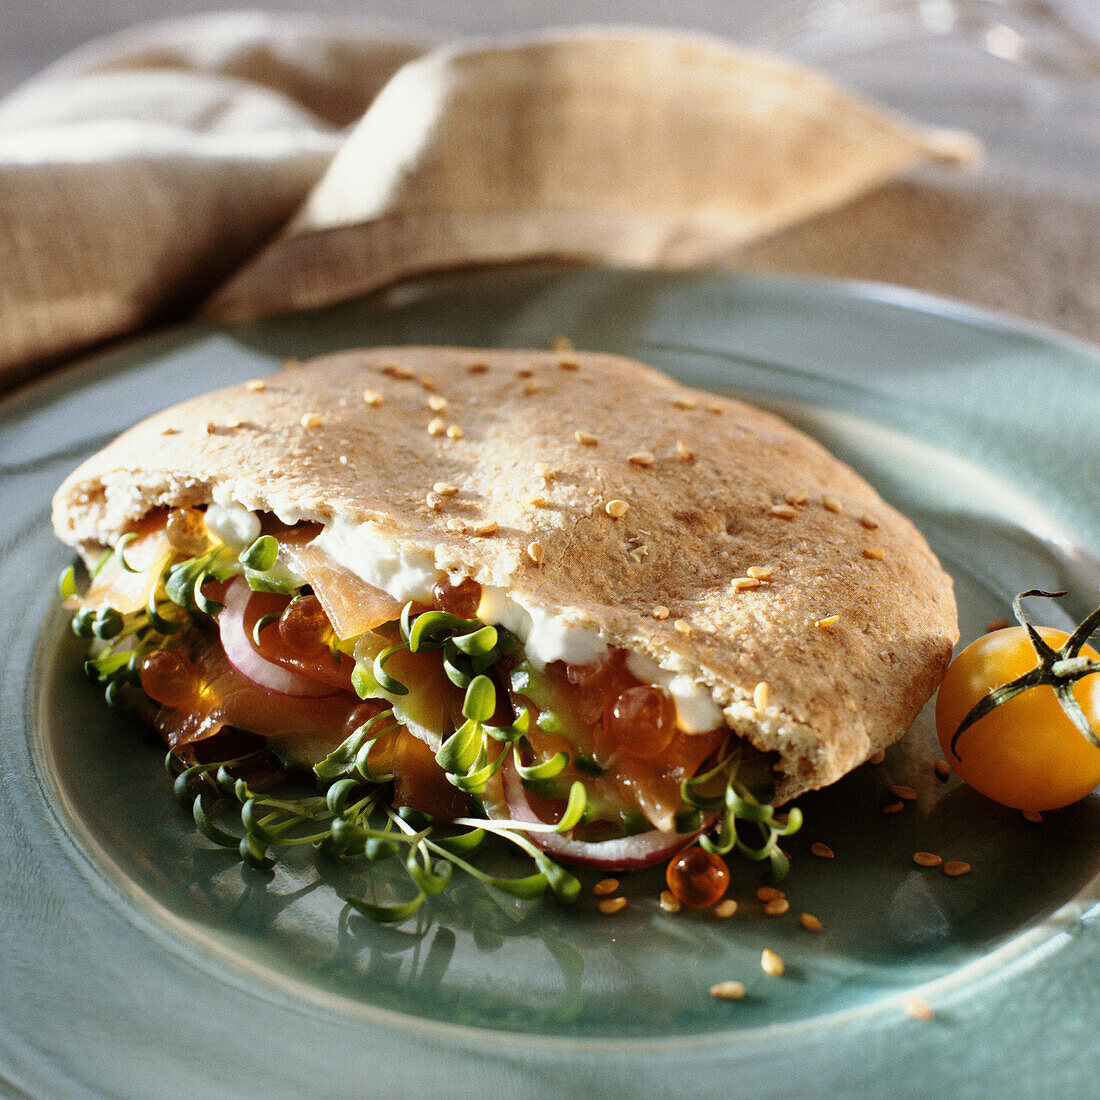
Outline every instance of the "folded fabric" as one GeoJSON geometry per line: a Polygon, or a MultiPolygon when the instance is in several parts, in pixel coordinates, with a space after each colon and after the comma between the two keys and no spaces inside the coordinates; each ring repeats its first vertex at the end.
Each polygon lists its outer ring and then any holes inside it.
{"type": "Polygon", "coordinates": [[[930,158],[966,159],[974,146],[964,135],[915,127],[852,97],[811,71],[710,38],[663,32],[572,29],[503,42],[440,45],[388,36],[360,22],[251,14],[214,16],[144,27],[87,46],[0,102],[0,251],[6,266],[0,290],[0,387],[26,377],[41,361],[198,309],[213,317],[242,317],[345,299],[411,275],[472,263],[554,257],[638,265],[684,266],[718,262],[737,246],[841,203],[930,158]]]}

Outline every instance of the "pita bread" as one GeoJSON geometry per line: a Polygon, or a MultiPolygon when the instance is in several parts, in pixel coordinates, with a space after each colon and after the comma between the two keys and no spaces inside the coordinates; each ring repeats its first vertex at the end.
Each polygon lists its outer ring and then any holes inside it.
{"type": "Polygon", "coordinates": [[[829,784],[902,735],[941,678],[958,632],[951,583],[918,531],[856,474],[812,440],[775,417],[740,402],[690,390],[644,365],[611,355],[409,347],[343,352],[168,409],[127,432],[69,476],[54,498],[54,523],[60,538],[88,553],[113,543],[153,507],[233,502],[295,521],[365,523],[388,543],[432,555],[443,568],[460,569],[484,585],[501,585],[523,603],[598,630],[609,644],[637,652],[706,686],[731,726],[761,750],[778,753],[777,800],[829,784]]]}

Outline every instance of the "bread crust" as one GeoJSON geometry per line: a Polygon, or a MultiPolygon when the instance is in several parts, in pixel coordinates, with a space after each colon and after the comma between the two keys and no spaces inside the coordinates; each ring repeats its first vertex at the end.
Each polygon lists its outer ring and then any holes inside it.
{"type": "Polygon", "coordinates": [[[88,554],[111,544],[154,507],[233,502],[297,520],[369,522],[380,537],[461,567],[481,583],[505,586],[521,601],[598,629],[610,644],[644,654],[707,685],[732,727],[762,750],[778,753],[777,801],[831,783],[902,735],[941,680],[958,633],[952,583],[915,527],[822,446],[776,417],[738,401],[688,389],[643,364],[605,354],[406,347],[351,351],[288,367],[276,375],[188,401],[138,424],[78,468],[55,494],[53,516],[58,537],[88,554]]]}

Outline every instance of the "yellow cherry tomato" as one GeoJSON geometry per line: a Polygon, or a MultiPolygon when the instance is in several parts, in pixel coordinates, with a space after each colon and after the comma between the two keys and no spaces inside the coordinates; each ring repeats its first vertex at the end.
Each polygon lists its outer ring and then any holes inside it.
{"type": "MultiPolygon", "coordinates": [[[[992,690],[1034,669],[1040,663],[1026,631],[1014,626],[985,635],[966,647],[951,663],[936,699],[936,729],[947,760],[964,782],[995,801],[1020,810],[1043,811],[1066,806],[1084,797],[1100,784],[1100,749],[1090,743],[1069,719],[1050,685],[1031,687],[986,714],[962,733],[953,753],[950,744],[955,731],[973,706],[992,690]]],[[[1100,736],[1100,672],[1080,678],[1074,685],[1074,695],[1095,732],[1100,736]]],[[[1063,631],[1037,627],[1040,636],[1054,649],[1061,647],[1069,636],[1063,631]]],[[[1080,655],[1100,661],[1100,654],[1086,644],[1080,655]]]]}

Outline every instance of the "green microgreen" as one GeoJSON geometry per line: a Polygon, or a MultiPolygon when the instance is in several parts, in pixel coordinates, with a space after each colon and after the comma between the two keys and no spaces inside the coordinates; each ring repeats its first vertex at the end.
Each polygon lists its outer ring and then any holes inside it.
{"type": "Polygon", "coordinates": [[[270,625],[278,621],[281,617],[279,613],[274,612],[263,615],[259,618],[254,625],[252,632],[252,639],[257,648],[261,647],[262,643],[260,637],[263,630],[270,625]]]}
{"type": "MultiPolygon", "coordinates": [[[[275,850],[311,845],[322,857],[362,861],[369,879],[374,864],[402,865],[412,896],[391,900],[348,895],[348,906],[378,921],[398,922],[416,913],[427,899],[448,888],[456,869],[486,887],[526,900],[550,890],[563,903],[577,900],[581,882],[533,843],[529,833],[567,832],[585,821],[591,805],[584,781],[573,778],[557,824],[463,818],[440,824],[418,811],[390,806],[392,773],[376,771],[369,758],[378,741],[403,727],[388,706],[364,722],[312,769],[317,792],[302,796],[254,790],[244,775],[266,757],[266,750],[233,759],[182,767],[172,752],[167,759],[176,799],[190,812],[197,830],[215,845],[235,851],[252,868],[270,869],[275,850]],[[509,842],[535,862],[536,873],[516,878],[495,877],[469,861],[488,834],[509,842]]],[[[533,711],[523,707],[511,722],[499,720],[498,669],[512,665],[513,688],[531,679],[516,639],[505,630],[440,611],[416,612],[410,601],[391,630],[393,641],[374,656],[355,660],[351,684],[362,699],[395,699],[409,694],[409,688],[386,667],[396,653],[438,653],[446,677],[462,691],[461,725],[443,740],[435,756],[450,783],[470,796],[480,795],[509,758],[526,786],[551,785],[571,763],[581,776],[598,777],[604,773],[594,759],[561,751],[544,760],[536,760],[529,740],[533,711]]],[[[149,569],[148,599],[143,609],[125,614],[113,608],[79,607],[72,617],[73,632],[92,643],[85,671],[103,685],[108,704],[121,706],[140,697],[140,668],[148,652],[176,644],[180,631],[208,628],[223,606],[203,591],[204,583],[243,575],[252,589],[298,596],[302,590],[279,563],[279,543],[273,536],[262,536],[240,554],[217,540],[190,557],[173,550],[149,569]]],[[[787,868],[777,839],[796,831],[802,818],[796,809],[779,821],[768,803],[767,774],[756,776],[735,751],[706,773],[682,783],[684,806],[676,821],[682,832],[699,828],[706,814],[722,814],[717,839],[700,841],[709,850],[725,853],[736,847],[754,860],[770,859],[778,878],[787,868]],[[738,822],[759,831],[761,843],[754,847],[738,834],[738,822]]],[[[96,567],[98,572],[113,553],[122,569],[135,572],[125,553],[134,536],[124,536],[96,567]]],[[[62,600],[80,600],[74,569],[69,568],[58,581],[62,600]]],[[[261,617],[253,629],[253,641],[278,618],[274,614],[261,617]]],[[[553,716],[536,701],[542,729],[553,716]]]]}
{"type": "Polygon", "coordinates": [[[291,799],[253,790],[245,779],[232,777],[232,770],[260,759],[262,752],[232,760],[193,765],[177,772],[178,762],[173,752],[166,759],[177,801],[191,812],[197,830],[214,844],[238,852],[244,861],[261,870],[273,865],[270,850],[309,844],[329,858],[362,859],[367,868],[403,855],[402,863],[416,894],[409,900],[386,905],[354,895],[344,898],[351,907],[376,921],[398,922],[412,915],[426,899],[446,889],[456,868],[489,887],[522,899],[534,899],[549,889],[563,902],[575,901],[580,891],[580,881],[549,859],[518,830],[531,830],[527,823],[506,823],[464,819],[448,824],[437,824],[429,816],[403,807],[396,809],[386,804],[385,787],[364,766],[366,751],[380,736],[397,728],[392,711],[384,710],[362,725],[313,770],[323,794],[291,799]],[[488,832],[509,840],[537,862],[537,873],[517,878],[491,876],[463,858],[478,849],[488,832]]]}
{"type": "Polygon", "coordinates": [[[58,583],[59,594],[62,601],[78,597],[79,593],[76,584],[75,566],[70,565],[61,573],[58,583]]]}
{"type": "Polygon", "coordinates": [[[704,815],[718,812],[720,816],[717,835],[700,837],[700,846],[712,853],[725,855],[735,849],[754,861],[769,860],[775,880],[783,879],[789,869],[789,859],[779,845],[779,840],[798,831],[802,823],[802,813],[796,806],[783,818],[778,817],[771,803],[774,793],[765,757],[755,757],[745,762],[740,745],[708,771],[684,780],[681,785],[681,795],[685,804],[698,812],[677,818],[677,826],[689,831],[699,827],[704,815]],[[748,843],[738,830],[738,822],[754,827],[760,842],[755,845],[748,843]]]}
{"type": "Polygon", "coordinates": [[[358,660],[352,675],[353,688],[365,699],[382,692],[392,697],[408,695],[408,687],[386,671],[387,661],[403,650],[413,653],[440,651],[446,676],[464,692],[461,714],[467,720],[444,740],[435,757],[450,783],[467,794],[479,795],[503,766],[508,755],[529,731],[531,718],[525,708],[513,722],[499,727],[490,723],[497,709],[497,686],[487,673],[514,645],[514,640],[505,631],[441,611],[427,611],[414,615],[412,602],[403,607],[399,621],[399,640],[378,653],[372,660],[358,660]]]}
{"type": "MultiPolygon", "coordinates": [[[[172,636],[191,623],[208,623],[221,612],[223,604],[204,594],[203,587],[207,580],[224,581],[243,573],[249,576],[249,583],[266,575],[257,567],[274,568],[278,553],[278,542],[270,536],[263,536],[239,557],[225,543],[214,543],[198,554],[187,557],[171,552],[145,571],[150,574],[149,596],[143,609],[125,614],[112,607],[79,607],[74,613],[71,622],[74,634],[97,645],[95,655],[84,666],[89,675],[104,685],[105,697],[111,706],[128,706],[125,687],[138,685],[141,660],[151,651],[165,647],[172,636]]],[[[114,556],[126,572],[139,573],[126,558],[126,549],[136,536],[130,532],[121,537],[114,550],[105,552],[92,572],[96,576],[114,556]]],[[[80,599],[74,566],[63,571],[57,583],[62,600],[80,599]]],[[[271,589],[282,591],[287,585],[278,577],[271,579],[271,589]]],[[[272,621],[269,616],[256,625],[256,634],[272,621]]]]}
{"type": "Polygon", "coordinates": [[[132,567],[127,560],[125,556],[125,550],[127,546],[137,538],[136,533],[130,532],[122,536],[117,543],[114,551],[120,565],[124,571],[134,574],[142,572],[142,570],[132,567]]]}

